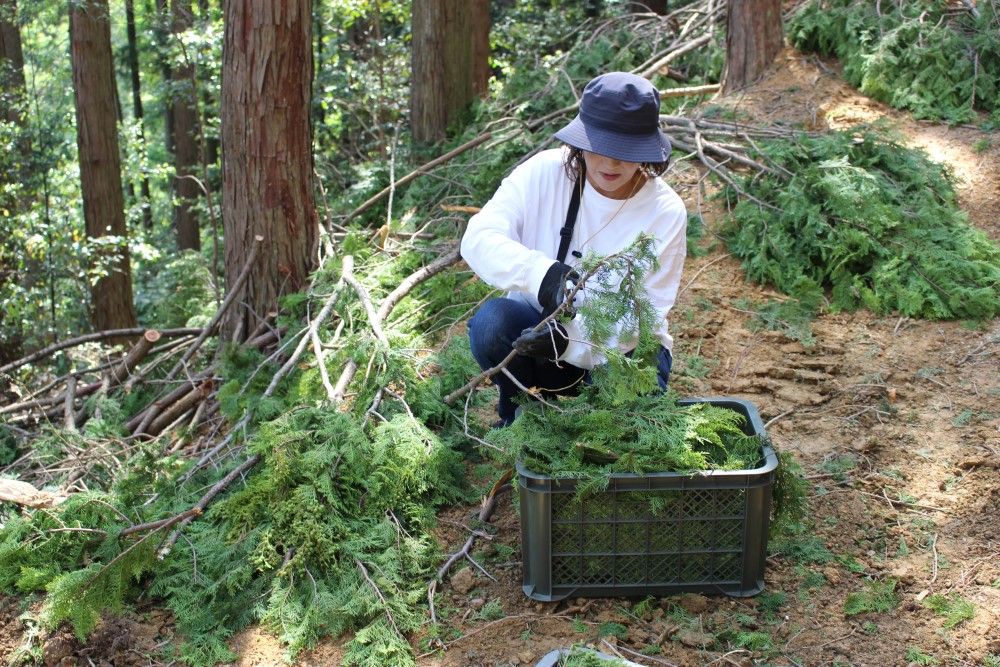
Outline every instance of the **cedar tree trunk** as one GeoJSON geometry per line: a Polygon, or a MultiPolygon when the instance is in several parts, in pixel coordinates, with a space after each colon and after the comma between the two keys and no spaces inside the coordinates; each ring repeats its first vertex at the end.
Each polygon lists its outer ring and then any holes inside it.
{"type": "Polygon", "coordinates": [[[118,237],[119,242],[105,245],[92,244],[93,250],[89,269],[98,269],[101,277],[91,284],[91,315],[93,326],[98,330],[135,327],[137,322],[133,298],[118,139],[115,85],[112,58],[108,0],[92,0],[87,3],[73,3],[70,15],[70,46],[77,119],[77,130],[81,185],[86,232],[92,241],[109,236],[118,237]]]}
{"type": "MultiPolygon", "coordinates": [[[[134,119],[138,127],[140,145],[145,153],[144,114],[141,96],[141,85],[139,68],[138,47],[135,21],[134,0],[126,0],[126,21],[128,52],[128,64],[130,72],[134,119]]],[[[153,225],[151,202],[150,182],[147,174],[143,173],[140,182],[143,226],[150,231],[153,225]]]]}
{"type": "MultiPolygon", "coordinates": [[[[176,198],[173,219],[179,250],[200,250],[200,236],[199,221],[195,211],[195,205],[201,192],[195,177],[200,163],[200,154],[198,136],[198,120],[194,82],[194,66],[188,61],[172,71],[174,94],[172,100],[174,139],[175,150],[174,154],[175,174],[174,187],[176,198]]],[[[173,18],[172,33],[179,38],[194,24],[190,0],[173,0],[172,5],[173,18]]]]}
{"type": "Polygon", "coordinates": [[[319,227],[313,192],[310,111],[312,71],[311,0],[223,0],[224,32],[221,101],[224,247],[226,280],[230,291],[252,251],[256,236],[263,239],[249,279],[228,312],[222,337],[235,343],[244,340],[268,313],[276,311],[279,297],[304,289],[315,263],[319,227]]]}
{"type": "Polygon", "coordinates": [[[765,71],[783,47],[782,0],[734,0],[727,3],[726,59],[723,76],[723,93],[741,89],[751,83],[765,71]]]}
{"type": "Polygon", "coordinates": [[[411,118],[414,140],[419,143],[432,143],[444,139],[448,124],[478,96],[486,93],[489,74],[489,0],[414,0],[411,17],[413,38],[411,60],[411,118]]]}
{"type": "Polygon", "coordinates": [[[16,0],[0,0],[0,120],[19,126],[23,125],[21,114],[21,101],[25,88],[23,50],[19,27],[16,22],[17,10],[16,0]]]}

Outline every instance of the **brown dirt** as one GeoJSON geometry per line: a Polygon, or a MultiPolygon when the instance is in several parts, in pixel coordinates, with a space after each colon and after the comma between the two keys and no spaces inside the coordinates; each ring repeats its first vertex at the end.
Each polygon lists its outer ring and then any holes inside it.
{"type": "MultiPolygon", "coordinates": [[[[677,340],[675,386],[687,396],[744,398],[756,404],[777,449],[791,452],[803,466],[810,482],[809,520],[814,534],[838,558],[808,563],[776,553],[767,560],[765,593],[752,599],[686,595],[655,599],[650,610],[632,616],[633,599],[593,599],[538,604],[522,593],[519,520],[506,490],[488,528],[494,537],[475,547],[493,580],[460,564],[441,587],[435,605],[447,628],[447,650],[420,655],[417,664],[429,667],[531,666],[552,649],[586,643],[645,665],[909,665],[928,655],[943,665],[982,666],[990,655],[1000,654],[1000,321],[978,328],[956,323],[876,317],[866,312],[824,315],[814,323],[815,346],[808,348],[777,333],[755,333],[745,327],[750,315],[736,303],[777,297],[771,290],[746,282],[738,263],[716,247],[706,257],[690,258],[672,324],[677,340]],[[843,607],[848,594],[865,591],[869,579],[897,579],[898,606],[889,612],[846,615],[843,607]],[[921,602],[938,593],[956,595],[975,606],[974,616],[952,627],[921,602]],[[772,638],[771,650],[719,649],[712,639],[733,630],[764,632],[772,638]],[[629,628],[626,638],[598,637],[598,626],[614,621],[629,628]],[[705,377],[683,376],[684,363],[697,357],[709,363],[705,377]],[[762,621],[761,604],[780,592],[785,598],[773,617],[762,621]],[[483,613],[499,605],[499,619],[483,613]]],[[[1000,243],[1000,141],[982,150],[983,133],[973,128],[920,123],[857,94],[837,78],[836,65],[788,51],[761,82],[741,94],[722,101],[761,123],[780,120],[795,127],[837,128],[882,117],[894,119],[912,143],[953,168],[970,222],[1000,243]]],[[[166,620],[145,616],[108,624],[98,646],[80,647],[66,632],[55,633],[44,645],[42,662],[47,665],[154,665],[153,648],[168,633],[166,620]]],[[[234,667],[285,665],[283,647],[265,632],[255,628],[237,636],[231,645],[242,656],[234,667]]],[[[17,602],[0,600],[0,654],[10,657],[23,645],[41,646],[44,638],[27,638],[17,602]]],[[[697,170],[682,165],[669,176],[692,210],[700,210],[710,228],[721,216],[714,203],[706,202],[697,170]]],[[[444,513],[440,536],[447,550],[460,549],[476,507],[463,507],[444,513]]],[[[340,641],[330,639],[297,660],[296,665],[339,665],[340,641]]]]}

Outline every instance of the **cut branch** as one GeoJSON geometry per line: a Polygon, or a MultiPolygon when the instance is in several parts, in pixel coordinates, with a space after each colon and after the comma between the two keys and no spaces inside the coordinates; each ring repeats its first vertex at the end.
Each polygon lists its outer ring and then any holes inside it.
{"type": "Polygon", "coordinates": [[[380,322],[384,322],[392,310],[415,286],[441,272],[452,265],[460,259],[460,250],[456,248],[450,252],[439,257],[428,265],[416,271],[401,282],[399,286],[390,293],[382,302],[376,316],[380,322]]]}
{"type": "Polygon", "coordinates": [[[154,436],[158,434],[179,417],[209,396],[214,386],[214,382],[209,379],[202,382],[195,388],[187,393],[182,399],[177,401],[168,409],[164,411],[150,423],[143,433],[154,436]]]}
{"type": "Polygon", "coordinates": [[[636,72],[641,76],[648,79],[658,72],[662,68],[667,66],[672,62],[681,56],[710,42],[713,38],[713,34],[709,33],[691,41],[667,54],[662,58],[651,65],[641,72],[636,72]]]}
{"type": "Polygon", "coordinates": [[[110,379],[112,386],[116,386],[124,382],[141,361],[147,356],[155,343],[159,341],[161,337],[161,333],[156,330],[148,330],[142,334],[129,352],[121,362],[110,373],[110,379]]]}
{"type": "Polygon", "coordinates": [[[170,537],[163,548],[164,553],[169,551],[180,536],[181,531],[197,516],[204,512],[213,499],[228,487],[231,483],[254,467],[263,458],[259,455],[253,455],[231,471],[214,485],[206,492],[195,506],[187,511],[192,513],[179,521],[180,524],[170,537]]]}

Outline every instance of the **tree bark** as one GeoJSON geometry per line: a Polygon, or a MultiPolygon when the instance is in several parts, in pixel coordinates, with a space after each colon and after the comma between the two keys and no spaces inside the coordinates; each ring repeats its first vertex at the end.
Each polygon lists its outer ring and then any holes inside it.
{"type": "Polygon", "coordinates": [[[261,236],[262,249],[223,324],[222,338],[241,342],[269,312],[277,310],[278,298],[303,289],[315,264],[319,227],[313,192],[311,131],[309,120],[312,75],[311,42],[311,0],[223,0],[224,28],[222,83],[222,150],[224,247],[227,282],[231,289],[253,248],[255,236],[261,236]]]}
{"type": "MultiPolygon", "coordinates": [[[[167,55],[169,51],[169,28],[171,24],[171,16],[169,4],[169,0],[155,0],[156,21],[154,21],[153,38],[157,48],[158,57],[161,76],[164,82],[172,81],[173,77],[170,59],[167,55]]],[[[168,98],[165,103],[164,116],[164,132],[163,139],[166,150],[171,153],[174,151],[174,122],[172,106],[172,101],[168,98]]]]}
{"type": "Polygon", "coordinates": [[[741,0],[727,3],[726,60],[723,75],[723,93],[739,90],[751,83],[765,71],[783,47],[783,31],[781,7],[781,0],[741,0]]]}
{"type": "Polygon", "coordinates": [[[77,119],[77,133],[83,206],[87,236],[92,242],[108,236],[118,237],[119,241],[105,245],[94,243],[89,269],[100,271],[100,277],[91,283],[91,320],[96,330],[128,328],[136,325],[124,205],[117,126],[116,94],[112,58],[108,0],[93,0],[88,3],[73,3],[70,15],[70,46],[77,119]]]}
{"type": "MultiPolygon", "coordinates": [[[[198,137],[198,120],[193,63],[186,62],[172,71],[174,91],[172,106],[175,149],[174,155],[175,173],[174,188],[177,200],[173,213],[173,221],[179,250],[200,250],[200,236],[199,221],[195,211],[195,205],[201,193],[196,177],[200,164],[200,153],[198,137]]],[[[193,18],[190,0],[172,0],[173,19],[171,32],[178,38],[193,26],[193,18]]]]}
{"type": "Polygon", "coordinates": [[[476,97],[486,92],[489,75],[488,63],[489,49],[489,0],[413,0],[411,23],[413,38],[411,58],[411,118],[414,140],[419,143],[433,143],[445,138],[447,127],[476,97]]]}
{"type": "Polygon", "coordinates": [[[0,0],[0,102],[0,121],[22,126],[21,103],[25,88],[23,48],[19,27],[16,22],[17,10],[16,0],[0,0]]]}
{"type": "MultiPolygon", "coordinates": [[[[490,7],[489,0],[470,0],[471,24],[471,72],[472,80],[471,85],[473,98],[485,96],[488,92],[488,84],[491,72],[489,63],[490,49],[490,7]]],[[[471,98],[463,106],[473,99],[471,98]]]]}
{"type": "MultiPolygon", "coordinates": [[[[24,121],[25,84],[23,51],[20,31],[16,21],[17,9],[16,0],[0,0],[0,123],[9,124],[17,134],[17,154],[0,158],[0,209],[14,214],[26,207],[26,203],[31,197],[31,188],[27,185],[31,175],[31,147],[30,136],[24,121]],[[3,186],[9,184],[16,185],[10,191],[3,186]],[[16,184],[22,184],[24,189],[19,192],[16,184]]],[[[19,322],[5,323],[8,308],[0,308],[0,365],[21,355],[22,333],[19,322]]],[[[20,280],[16,257],[23,252],[21,244],[8,237],[0,240],[0,288],[20,280]]],[[[0,380],[0,390],[4,383],[0,380]]]]}
{"type": "MultiPolygon", "coordinates": [[[[32,155],[31,141],[25,120],[25,93],[24,57],[20,31],[17,21],[17,0],[0,0],[0,122],[5,122],[17,128],[17,157],[0,161],[0,183],[23,184],[30,178],[32,155]]],[[[11,201],[0,200],[4,207],[11,210],[21,208],[20,202],[15,199],[11,201]]]]}
{"type": "MultiPolygon", "coordinates": [[[[145,152],[144,114],[141,96],[141,85],[139,67],[138,48],[135,21],[134,0],[125,0],[128,53],[128,63],[130,72],[134,119],[138,128],[140,142],[143,152],[145,152]]],[[[147,230],[151,230],[153,222],[152,217],[150,184],[148,177],[144,172],[141,176],[140,188],[143,224],[147,230]]]]}

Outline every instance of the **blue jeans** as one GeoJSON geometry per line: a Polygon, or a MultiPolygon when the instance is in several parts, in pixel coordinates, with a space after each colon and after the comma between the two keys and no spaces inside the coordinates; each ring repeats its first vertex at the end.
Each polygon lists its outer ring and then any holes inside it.
{"type": "MultiPolygon", "coordinates": [[[[543,319],[541,314],[525,303],[507,298],[496,298],[486,301],[468,322],[471,352],[479,366],[484,370],[495,367],[511,353],[513,344],[524,329],[536,326],[543,319]]],[[[574,395],[578,393],[581,384],[589,381],[589,372],[566,362],[555,362],[545,359],[517,355],[506,367],[522,386],[540,389],[543,396],[574,395]]],[[[522,391],[502,370],[491,378],[499,389],[498,414],[504,426],[513,422],[517,405],[514,400],[522,391]]],[[[658,357],[659,384],[665,391],[672,364],[672,358],[669,351],[661,347],[658,357]]]]}

